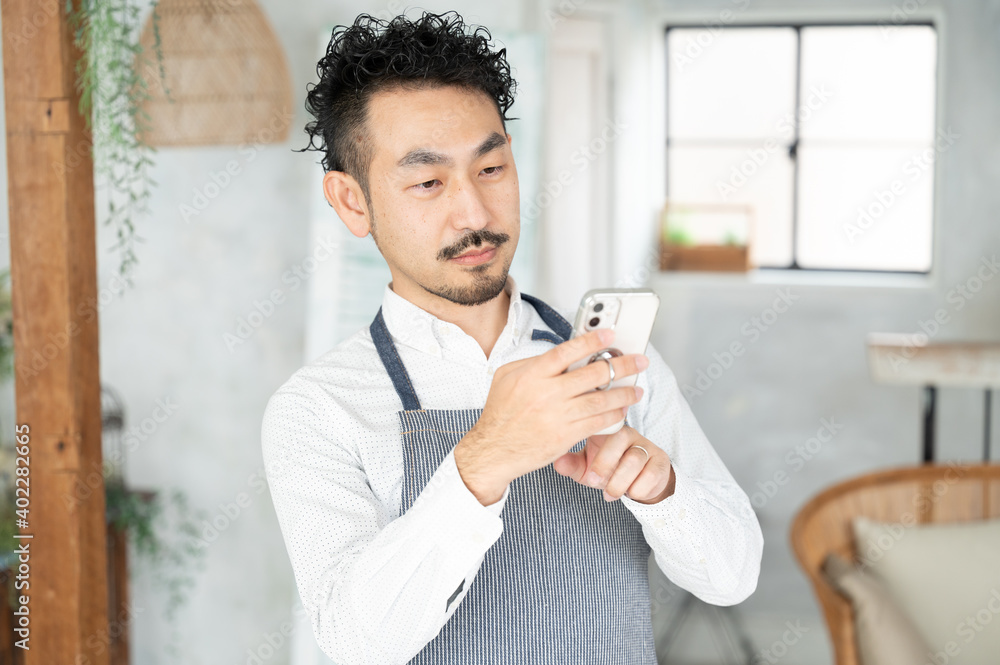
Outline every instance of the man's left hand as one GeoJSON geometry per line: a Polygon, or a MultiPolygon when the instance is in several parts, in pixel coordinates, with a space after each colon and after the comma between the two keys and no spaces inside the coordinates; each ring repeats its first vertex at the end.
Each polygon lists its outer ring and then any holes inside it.
{"type": "Polygon", "coordinates": [[[642,504],[656,504],[674,493],[674,476],[670,459],[666,453],[627,424],[623,424],[619,431],[606,435],[590,435],[583,451],[575,453],[567,453],[553,461],[553,467],[557,472],[589,487],[603,488],[605,500],[613,501],[624,495],[642,504]],[[644,447],[649,453],[648,460],[642,450],[631,447],[636,445],[644,447]]]}

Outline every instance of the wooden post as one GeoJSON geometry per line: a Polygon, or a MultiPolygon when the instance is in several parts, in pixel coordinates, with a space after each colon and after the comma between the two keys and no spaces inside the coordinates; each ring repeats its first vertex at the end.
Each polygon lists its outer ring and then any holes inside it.
{"type": "Polygon", "coordinates": [[[20,533],[34,535],[18,542],[29,544],[28,588],[18,592],[28,597],[29,650],[24,652],[26,665],[108,665],[108,619],[105,500],[101,463],[101,424],[99,378],[94,191],[90,135],[79,112],[74,66],[81,56],[68,26],[64,0],[2,0],[4,81],[11,246],[11,278],[14,324],[17,425],[29,427],[30,502],[27,523],[20,533]]]}

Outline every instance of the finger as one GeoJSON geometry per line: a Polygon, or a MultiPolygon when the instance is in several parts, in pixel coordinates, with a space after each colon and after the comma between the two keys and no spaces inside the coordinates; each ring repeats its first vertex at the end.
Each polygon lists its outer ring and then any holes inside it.
{"type": "Polygon", "coordinates": [[[567,434],[572,440],[577,441],[584,438],[590,439],[597,432],[617,424],[627,417],[629,407],[626,406],[619,409],[614,409],[573,422],[569,423],[567,430],[567,434]]]}
{"type": "MultiPolygon", "coordinates": [[[[607,362],[603,360],[598,360],[568,372],[557,378],[564,395],[577,395],[607,385],[611,375],[607,362]]],[[[610,362],[614,370],[615,380],[637,374],[648,367],[648,358],[642,354],[631,354],[612,358],[610,362]]]]}
{"type": "Polygon", "coordinates": [[[584,478],[584,483],[594,487],[605,487],[610,480],[617,467],[624,461],[622,457],[628,457],[633,462],[642,462],[646,455],[640,450],[633,450],[624,455],[636,438],[636,431],[626,424],[617,431],[607,436],[594,457],[591,461],[587,474],[584,478]],[[589,476],[591,472],[595,476],[589,476]]]}
{"type": "MultiPolygon", "coordinates": [[[[658,496],[663,493],[669,483],[671,469],[662,470],[658,467],[664,463],[656,460],[651,460],[644,465],[643,470],[623,494],[633,499],[642,500],[649,497],[658,496]],[[667,481],[662,481],[665,476],[667,481]]],[[[620,498],[620,496],[614,496],[611,498],[620,498]]],[[[669,460],[665,463],[669,465],[669,460]]]]}
{"type": "Polygon", "coordinates": [[[631,405],[639,402],[643,393],[643,388],[636,386],[621,386],[606,390],[586,392],[570,399],[567,403],[567,415],[571,422],[575,423],[596,415],[601,415],[610,412],[617,415],[623,407],[627,409],[631,405]]]}
{"type": "Polygon", "coordinates": [[[614,331],[610,329],[597,329],[559,344],[539,356],[539,367],[548,376],[555,376],[561,374],[573,363],[608,347],[614,341],[614,331]]]}
{"type": "Polygon", "coordinates": [[[621,457],[604,488],[605,496],[610,500],[617,500],[628,491],[632,491],[638,496],[645,496],[652,493],[653,489],[659,478],[654,469],[652,459],[647,459],[646,454],[636,448],[629,448],[621,457]]]}
{"type": "Polygon", "coordinates": [[[581,482],[588,466],[588,460],[594,457],[601,444],[596,442],[591,438],[588,438],[583,449],[577,452],[568,452],[560,457],[553,461],[553,467],[556,472],[569,477],[577,482],[581,482]]]}

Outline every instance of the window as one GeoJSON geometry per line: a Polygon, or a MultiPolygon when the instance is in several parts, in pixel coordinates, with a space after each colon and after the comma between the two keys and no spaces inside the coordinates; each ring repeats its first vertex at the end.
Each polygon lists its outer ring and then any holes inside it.
{"type": "Polygon", "coordinates": [[[928,272],[931,266],[934,159],[958,138],[946,129],[935,132],[936,33],[932,25],[836,25],[671,27],[666,30],[667,78],[667,195],[672,205],[713,206],[749,206],[753,216],[749,233],[751,262],[763,268],[928,272]]]}

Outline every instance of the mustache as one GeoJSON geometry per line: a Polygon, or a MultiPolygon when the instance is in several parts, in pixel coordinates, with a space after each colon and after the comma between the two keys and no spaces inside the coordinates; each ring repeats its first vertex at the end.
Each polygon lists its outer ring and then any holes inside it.
{"type": "Polygon", "coordinates": [[[456,244],[439,252],[438,258],[441,260],[448,260],[457,256],[473,246],[480,246],[485,243],[491,244],[498,248],[510,239],[508,234],[504,233],[498,233],[486,230],[477,230],[466,235],[456,244]]]}

